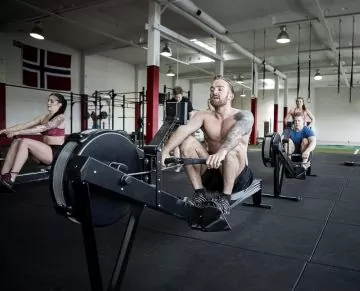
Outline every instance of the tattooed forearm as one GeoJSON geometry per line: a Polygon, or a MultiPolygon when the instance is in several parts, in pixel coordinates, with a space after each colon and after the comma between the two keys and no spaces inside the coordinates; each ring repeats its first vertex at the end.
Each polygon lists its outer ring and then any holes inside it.
{"type": "Polygon", "coordinates": [[[36,126],[32,128],[21,130],[17,133],[20,134],[31,134],[40,133],[50,129],[58,127],[63,121],[64,123],[64,116],[62,115],[58,115],[50,121],[44,124],[36,126]]]}
{"type": "Polygon", "coordinates": [[[237,146],[240,142],[242,137],[245,135],[249,134],[251,132],[254,121],[254,119],[253,115],[250,111],[246,110],[242,110],[235,115],[234,118],[236,120],[234,125],[233,126],[230,130],[222,146],[221,145],[221,149],[225,149],[228,153],[229,152],[237,146]]]}

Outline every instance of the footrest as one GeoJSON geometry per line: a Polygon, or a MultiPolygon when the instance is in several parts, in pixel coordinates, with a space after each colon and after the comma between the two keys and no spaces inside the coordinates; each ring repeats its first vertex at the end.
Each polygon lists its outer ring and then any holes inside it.
{"type": "Polygon", "coordinates": [[[37,172],[31,173],[27,173],[18,175],[15,181],[15,185],[29,183],[47,180],[49,179],[49,171],[44,170],[44,171],[37,172]]]}
{"type": "Polygon", "coordinates": [[[193,224],[190,225],[192,229],[201,230],[201,231],[210,232],[214,232],[227,231],[231,229],[231,227],[222,213],[221,210],[215,207],[211,206],[205,206],[205,207],[201,209],[201,225],[193,224]]]}

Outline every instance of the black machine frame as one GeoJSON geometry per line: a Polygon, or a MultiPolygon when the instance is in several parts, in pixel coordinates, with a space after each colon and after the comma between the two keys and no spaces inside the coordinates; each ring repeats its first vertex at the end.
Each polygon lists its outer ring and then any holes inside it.
{"type": "MultiPolygon", "coordinates": [[[[172,215],[189,223],[191,228],[206,231],[225,231],[231,228],[221,210],[212,206],[201,208],[196,207],[186,198],[179,197],[162,190],[162,174],[161,153],[162,147],[168,136],[179,124],[185,124],[187,119],[187,103],[167,102],[167,115],[164,123],[150,144],[144,146],[143,172],[130,174],[106,164],[89,156],[75,156],[69,163],[72,189],[79,194],[74,196],[75,200],[72,205],[60,205],[53,187],[50,188],[56,211],[71,220],[81,224],[90,281],[91,289],[99,291],[104,290],[102,281],[93,220],[89,188],[89,184],[94,185],[114,193],[130,203],[131,207],[123,240],[117,256],[110,282],[107,290],[120,290],[142,211],[145,206],[164,213],[172,215]],[[100,179],[96,173],[101,173],[100,179]]],[[[261,180],[255,180],[249,188],[236,194],[231,207],[235,206],[252,196],[253,203],[242,204],[248,206],[270,208],[269,204],[264,206],[261,201],[262,191],[262,185],[261,180]]],[[[184,164],[194,164],[205,163],[206,159],[170,159],[164,162],[176,162],[184,164]]],[[[51,174],[53,180],[55,174],[53,168],[51,174]]]]}
{"type": "MultiPolygon", "coordinates": [[[[296,154],[287,154],[285,147],[289,145],[289,140],[290,128],[288,128],[284,131],[283,138],[277,133],[271,133],[266,135],[262,144],[262,158],[263,162],[266,167],[273,167],[273,185],[274,189],[272,194],[263,193],[262,196],[266,197],[290,200],[291,201],[300,201],[302,196],[290,196],[282,195],[282,189],[284,180],[284,176],[289,179],[296,179],[305,180],[307,176],[316,177],[316,175],[312,174],[311,165],[307,168],[303,168],[300,155],[296,154]]],[[[312,153],[310,159],[312,159],[312,153]]]]}

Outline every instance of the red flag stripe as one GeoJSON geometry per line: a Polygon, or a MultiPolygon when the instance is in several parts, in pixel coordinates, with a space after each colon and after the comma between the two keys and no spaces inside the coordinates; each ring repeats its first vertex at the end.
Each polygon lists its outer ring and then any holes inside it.
{"type": "Polygon", "coordinates": [[[48,75],[46,76],[47,82],[47,89],[54,90],[59,90],[59,88],[64,91],[71,91],[71,78],[67,77],[56,76],[52,75],[48,75]]]}
{"type": "Polygon", "coordinates": [[[71,68],[71,55],[69,55],[47,51],[47,65],[50,66],[65,68],[71,68]]]}
{"type": "Polygon", "coordinates": [[[34,47],[26,45],[25,44],[22,51],[23,59],[23,60],[33,62],[38,62],[38,49],[34,47]]]}
{"type": "Polygon", "coordinates": [[[38,87],[38,73],[36,72],[25,70],[23,70],[23,84],[27,86],[36,87],[38,87]]]}

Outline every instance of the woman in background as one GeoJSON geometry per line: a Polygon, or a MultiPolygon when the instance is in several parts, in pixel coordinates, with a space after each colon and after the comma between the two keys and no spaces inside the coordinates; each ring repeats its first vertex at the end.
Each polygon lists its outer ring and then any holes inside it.
{"type": "Polygon", "coordinates": [[[13,184],[16,178],[29,156],[38,163],[42,163],[50,166],[56,158],[59,150],[65,140],[65,120],[64,113],[67,106],[67,102],[64,97],[64,96],[58,93],[51,93],[47,103],[48,113],[38,117],[33,120],[4,129],[0,131],[0,135],[4,134],[9,138],[13,138],[19,135],[29,135],[41,133],[43,137],[42,141],[40,141],[28,138],[17,138],[13,140],[8,151],[3,165],[1,170],[0,183],[10,190],[13,190],[13,184]]]}

